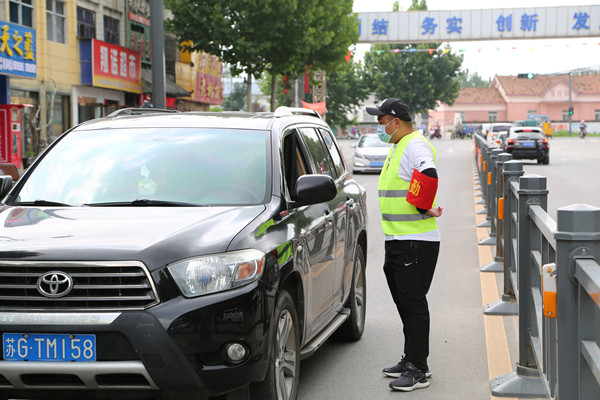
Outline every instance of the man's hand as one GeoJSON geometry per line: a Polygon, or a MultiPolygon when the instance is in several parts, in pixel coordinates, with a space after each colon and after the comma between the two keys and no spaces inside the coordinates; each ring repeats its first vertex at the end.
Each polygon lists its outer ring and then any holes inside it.
{"type": "Polygon", "coordinates": [[[439,207],[429,209],[425,214],[428,215],[435,217],[439,217],[442,215],[443,209],[444,208],[437,206],[439,207]]]}

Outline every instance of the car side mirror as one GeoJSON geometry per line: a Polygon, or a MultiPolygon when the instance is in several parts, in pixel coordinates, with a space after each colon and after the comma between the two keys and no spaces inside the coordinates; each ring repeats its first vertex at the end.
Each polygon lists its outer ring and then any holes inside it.
{"type": "Polygon", "coordinates": [[[310,174],[310,175],[301,175],[296,182],[295,189],[295,201],[290,204],[291,208],[296,208],[301,206],[322,203],[332,200],[337,195],[337,188],[333,179],[328,175],[310,174]]]}
{"type": "Polygon", "coordinates": [[[1,175],[0,178],[0,199],[2,199],[8,194],[11,189],[13,185],[13,179],[11,176],[7,175],[1,175]]]}

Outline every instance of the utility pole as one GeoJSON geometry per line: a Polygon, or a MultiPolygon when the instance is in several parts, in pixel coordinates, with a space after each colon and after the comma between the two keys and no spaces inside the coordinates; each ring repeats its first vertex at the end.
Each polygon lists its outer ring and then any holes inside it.
{"type": "Polygon", "coordinates": [[[155,108],[166,109],[166,85],[165,68],[164,25],[164,15],[163,0],[150,0],[151,41],[152,81],[152,86],[153,104],[155,108]]]}

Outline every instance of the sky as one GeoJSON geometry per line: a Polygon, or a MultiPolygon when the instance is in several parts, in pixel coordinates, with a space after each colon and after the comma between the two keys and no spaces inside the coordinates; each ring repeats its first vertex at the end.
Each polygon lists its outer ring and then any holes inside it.
{"type": "MultiPolygon", "coordinates": [[[[497,75],[514,75],[531,72],[538,74],[564,73],[574,69],[589,67],[600,67],[600,37],[591,37],[584,39],[557,39],[472,41],[450,42],[453,53],[463,54],[463,70],[468,69],[471,74],[476,72],[485,80],[497,75]]],[[[427,0],[428,10],[472,10],[479,9],[512,8],[595,5],[600,3],[596,0],[502,0],[502,2],[486,0],[427,0]]],[[[353,12],[383,12],[392,11],[394,0],[354,0],[353,12]]],[[[360,58],[369,48],[370,44],[357,44],[354,56],[360,58]]],[[[405,11],[412,5],[412,0],[399,0],[400,11],[405,11]]]]}

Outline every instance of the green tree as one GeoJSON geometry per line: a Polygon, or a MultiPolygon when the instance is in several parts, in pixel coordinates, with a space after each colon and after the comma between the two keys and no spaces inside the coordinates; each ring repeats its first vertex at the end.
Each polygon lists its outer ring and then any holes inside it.
{"type": "Polygon", "coordinates": [[[460,76],[460,83],[461,87],[487,87],[491,84],[491,79],[484,80],[477,72],[471,74],[469,70],[465,69],[460,76]]]}
{"type": "Polygon", "coordinates": [[[328,124],[332,126],[339,126],[342,130],[354,122],[348,119],[347,114],[353,114],[365,99],[366,100],[370,92],[369,87],[363,79],[364,71],[363,65],[359,62],[357,63],[352,60],[342,68],[334,72],[327,75],[326,98],[327,112],[326,116],[328,124]]]}
{"type": "Polygon", "coordinates": [[[234,83],[233,89],[229,95],[224,99],[222,104],[223,110],[230,111],[240,111],[245,109],[246,103],[246,91],[243,83],[234,83]]]}
{"type": "Polygon", "coordinates": [[[247,73],[249,86],[253,76],[260,76],[265,70],[273,76],[288,74],[293,77],[301,73],[308,65],[328,71],[334,70],[343,61],[349,45],[358,41],[358,23],[352,12],[352,0],[258,0],[250,2],[246,0],[166,0],[166,6],[172,11],[172,17],[168,22],[171,29],[181,41],[188,41],[184,48],[191,51],[203,51],[219,56],[221,60],[232,65],[232,75],[247,73]]]}

